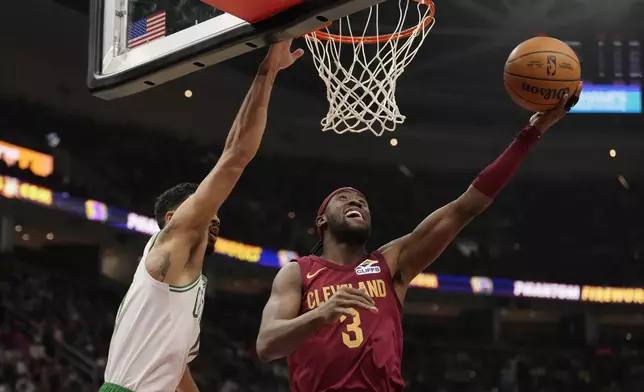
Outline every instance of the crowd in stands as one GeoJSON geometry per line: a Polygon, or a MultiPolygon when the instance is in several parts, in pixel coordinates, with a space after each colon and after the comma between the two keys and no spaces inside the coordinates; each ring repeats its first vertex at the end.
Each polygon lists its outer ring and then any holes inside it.
{"type": "Polygon", "coordinates": [[[0,392],[50,392],[70,390],[85,392],[93,389],[87,377],[82,375],[66,360],[62,360],[56,356],[59,344],[66,343],[75,346],[93,360],[99,360],[92,338],[93,328],[99,326],[101,320],[90,318],[98,314],[81,299],[72,297],[77,289],[66,282],[57,281],[46,274],[32,274],[23,268],[18,267],[12,258],[3,257],[1,261],[0,296],[2,323],[0,327],[0,392]],[[89,309],[90,313],[80,313],[89,309]]]}
{"type": "MultiPolygon", "coordinates": [[[[16,256],[3,255],[0,264],[0,392],[20,392],[95,391],[100,382],[115,313],[122,292],[91,282],[79,282],[77,276],[56,272],[16,260],[16,256]],[[74,358],[83,358],[87,363],[74,362],[74,358]]],[[[433,323],[431,319],[419,320],[417,316],[405,318],[405,341],[403,371],[409,392],[636,392],[644,390],[644,353],[631,346],[561,348],[535,338],[530,344],[518,345],[509,340],[498,342],[473,342],[467,334],[440,335],[428,333],[424,323],[433,323]]],[[[203,391],[226,392],[288,392],[286,364],[284,360],[265,364],[258,361],[253,347],[265,295],[249,296],[224,293],[208,300],[202,327],[202,345],[199,356],[191,365],[194,376],[203,391]]]]}

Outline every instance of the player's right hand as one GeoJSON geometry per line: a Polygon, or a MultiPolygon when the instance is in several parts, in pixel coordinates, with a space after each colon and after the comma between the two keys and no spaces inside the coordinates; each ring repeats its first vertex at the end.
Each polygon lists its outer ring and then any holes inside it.
{"type": "Polygon", "coordinates": [[[544,133],[562,119],[566,114],[578,101],[583,88],[583,82],[580,82],[577,88],[571,97],[567,93],[555,108],[547,112],[540,112],[533,115],[528,123],[533,126],[543,134],[544,133]]]}
{"type": "Polygon", "coordinates": [[[342,316],[353,317],[355,310],[362,309],[373,312],[378,312],[374,300],[369,296],[365,290],[343,286],[336,291],[328,300],[317,309],[321,314],[325,323],[332,323],[340,319],[342,316]]]}
{"type": "Polygon", "coordinates": [[[292,39],[273,44],[269,50],[265,60],[264,59],[263,65],[268,67],[273,70],[278,71],[289,67],[304,54],[304,50],[301,48],[291,52],[292,39]]]}

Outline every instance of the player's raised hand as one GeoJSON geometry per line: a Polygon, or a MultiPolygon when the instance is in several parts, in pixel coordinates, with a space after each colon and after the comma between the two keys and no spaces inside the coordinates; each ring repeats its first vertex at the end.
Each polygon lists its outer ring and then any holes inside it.
{"type": "Polygon", "coordinates": [[[323,316],[325,323],[332,323],[340,319],[342,316],[353,317],[356,309],[361,309],[373,312],[378,312],[373,299],[362,289],[357,289],[349,287],[341,287],[323,304],[317,309],[323,316]]]}
{"type": "Polygon", "coordinates": [[[563,97],[555,108],[546,112],[541,112],[534,114],[531,118],[529,123],[543,134],[564,117],[569,110],[577,103],[583,87],[583,83],[581,81],[577,90],[573,93],[572,97],[567,94],[563,97]]]}
{"type": "Polygon", "coordinates": [[[263,64],[275,70],[281,70],[289,67],[299,58],[305,53],[301,48],[291,52],[292,39],[281,42],[272,45],[263,64]]]}

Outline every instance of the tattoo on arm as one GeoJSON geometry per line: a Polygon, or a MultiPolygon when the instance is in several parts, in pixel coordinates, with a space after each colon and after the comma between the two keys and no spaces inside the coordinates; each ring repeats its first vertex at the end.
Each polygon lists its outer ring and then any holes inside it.
{"type": "Polygon", "coordinates": [[[158,262],[154,263],[155,267],[150,271],[150,275],[156,279],[162,282],[164,281],[171,265],[170,260],[170,252],[164,250],[160,250],[158,257],[157,255],[158,262]]]}

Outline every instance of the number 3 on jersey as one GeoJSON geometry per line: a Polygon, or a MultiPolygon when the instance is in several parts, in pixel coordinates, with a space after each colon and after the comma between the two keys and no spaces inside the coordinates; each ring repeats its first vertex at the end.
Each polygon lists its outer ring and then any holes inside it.
{"type": "MultiPolygon", "coordinates": [[[[342,332],[342,338],[343,342],[347,347],[351,348],[355,348],[359,347],[362,343],[364,339],[363,335],[363,331],[360,326],[361,322],[359,313],[356,309],[352,308],[348,308],[349,312],[353,313],[352,322],[346,325],[346,332],[342,332]]],[[[339,322],[344,322],[347,318],[347,316],[342,315],[339,322]]]]}

